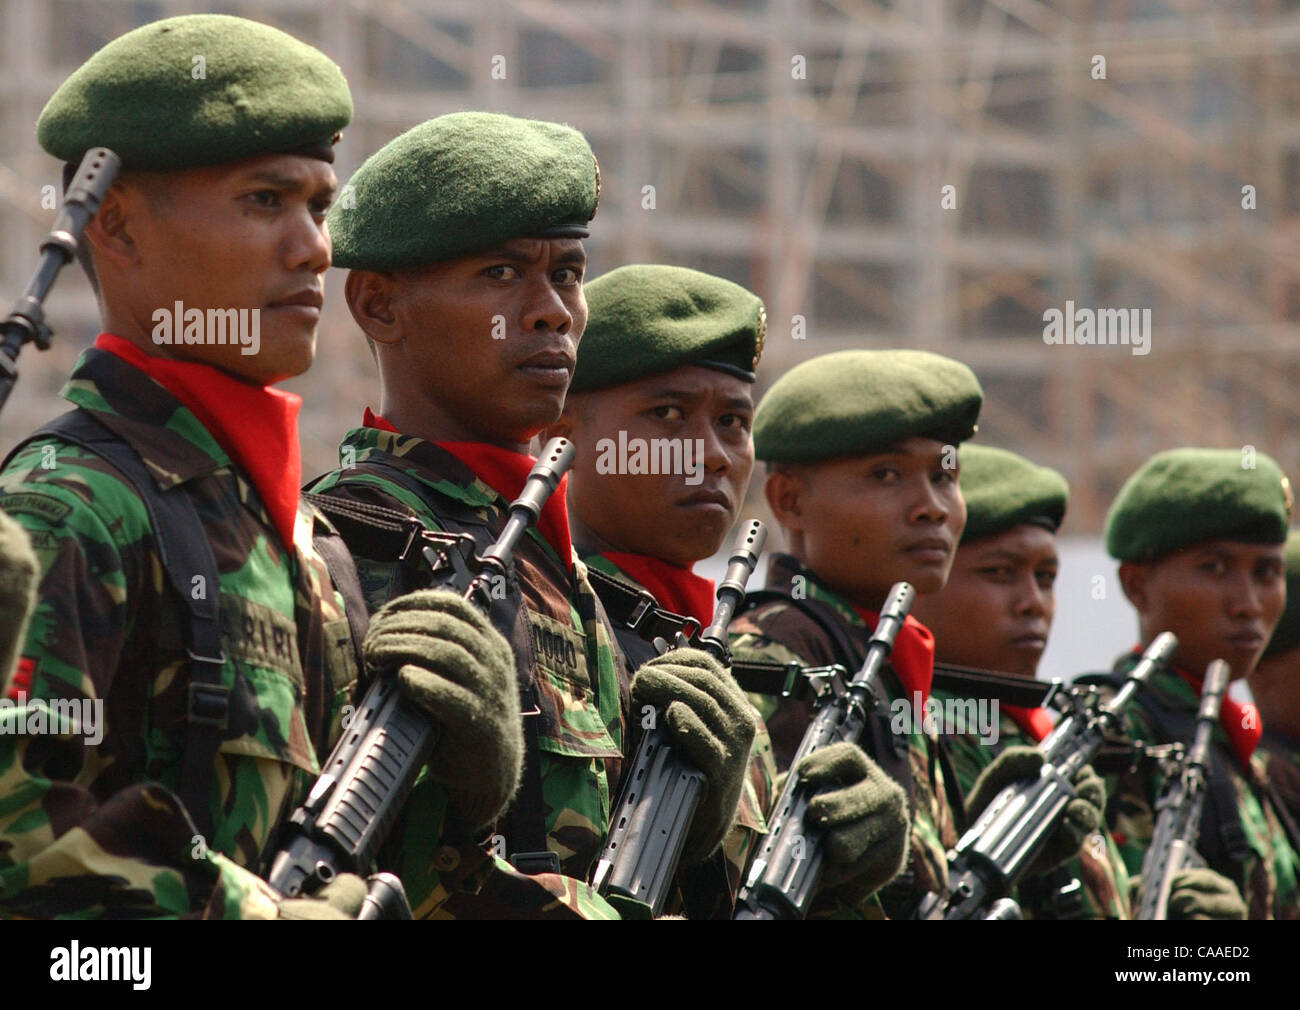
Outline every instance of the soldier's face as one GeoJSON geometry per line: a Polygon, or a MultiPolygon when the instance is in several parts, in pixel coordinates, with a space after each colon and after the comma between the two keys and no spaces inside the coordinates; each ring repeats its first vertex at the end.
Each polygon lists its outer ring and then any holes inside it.
{"type": "Polygon", "coordinates": [[[897,442],[888,452],[812,464],[770,474],[765,491],[775,516],[791,536],[792,544],[800,541],[803,561],[827,583],[860,606],[878,607],[892,584],[905,579],[920,593],[936,593],[945,583],[966,518],[964,502],[957,485],[959,471],[955,451],[936,440],[916,437],[897,442]]]}
{"type": "Polygon", "coordinates": [[[107,223],[110,248],[104,246],[104,227],[95,246],[95,259],[106,304],[106,324],[133,330],[149,354],[210,364],[238,377],[264,385],[307,371],[313,360],[323,294],[323,274],[330,264],[331,246],[324,217],[338,183],[331,166],[321,160],[295,155],[268,155],[230,164],[163,173],[135,173],[111,212],[121,216],[107,223]]]}
{"type": "Polygon", "coordinates": [[[1285,569],[1282,545],[1259,545],[1219,539],[1176,551],[1155,561],[1120,565],[1120,576],[1126,596],[1139,612],[1143,642],[1168,629],[1180,640],[1175,662],[1192,674],[1201,676],[1210,662],[1219,657],[1230,664],[1233,678],[1247,675],[1256,665],[1285,607],[1285,569]]]}
{"type": "Polygon", "coordinates": [[[374,285],[357,271],[350,275],[347,290],[351,311],[376,343],[387,398],[401,400],[403,418],[417,410],[423,423],[458,437],[498,444],[522,444],[559,417],[576,360],[577,344],[586,325],[587,309],[581,286],[587,254],[577,239],[516,239],[484,253],[386,276],[381,310],[365,292],[374,285]],[[387,313],[388,321],[377,320],[376,312],[387,313]]]}
{"type": "Polygon", "coordinates": [[[753,406],[749,383],[720,371],[698,366],[682,366],[672,371],[573,397],[554,433],[568,435],[579,449],[567,488],[571,515],[613,550],[647,555],[687,567],[717,551],[737,518],[753,466],[752,424],[753,406]]]}
{"type": "Polygon", "coordinates": [[[911,613],[934,633],[937,659],[942,662],[1033,677],[1045,647],[1055,608],[1054,589],[1059,563],[1054,534],[1039,526],[1024,525],[959,546],[946,586],[939,592],[917,598],[911,613]]]}

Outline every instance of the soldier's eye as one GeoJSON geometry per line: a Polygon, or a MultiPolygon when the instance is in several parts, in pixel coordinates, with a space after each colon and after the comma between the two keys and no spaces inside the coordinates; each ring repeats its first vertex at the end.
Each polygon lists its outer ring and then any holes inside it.
{"type": "Polygon", "coordinates": [[[258,206],[269,209],[280,206],[280,195],[279,191],[272,189],[265,189],[248,194],[246,198],[258,206]]]}
{"type": "Polygon", "coordinates": [[[580,283],[582,278],[582,274],[580,270],[572,267],[567,267],[557,270],[553,275],[553,279],[558,283],[568,285],[580,283]]]}
{"type": "Polygon", "coordinates": [[[676,421],[684,419],[684,413],[679,406],[671,405],[660,405],[651,409],[650,414],[658,419],[665,420],[676,421]]]}
{"type": "Polygon", "coordinates": [[[503,264],[497,264],[484,269],[483,274],[493,279],[500,280],[512,279],[518,276],[518,271],[513,265],[503,264]]]}

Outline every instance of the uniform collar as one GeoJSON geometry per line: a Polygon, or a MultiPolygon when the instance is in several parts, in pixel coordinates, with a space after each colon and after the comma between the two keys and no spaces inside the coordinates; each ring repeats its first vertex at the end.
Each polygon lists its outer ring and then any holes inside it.
{"type": "Polygon", "coordinates": [[[143,461],[162,491],[229,466],[232,462],[216,440],[189,410],[161,385],[114,354],[94,347],[83,351],[59,395],[90,413],[130,445],[143,461]]]}

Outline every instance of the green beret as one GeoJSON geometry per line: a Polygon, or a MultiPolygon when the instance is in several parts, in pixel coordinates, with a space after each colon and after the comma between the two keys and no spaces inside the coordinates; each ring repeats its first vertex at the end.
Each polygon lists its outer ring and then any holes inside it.
{"type": "Polygon", "coordinates": [[[1282,653],[1300,645],[1300,529],[1291,532],[1286,542],[1285,552],[1286,586],[1286,607],[1262,656],[1268,657],[1282,653]]]}
{"type": "Polygon", "coordinates": [[[349,181],[348,199],[336,201],[329,214],[334,266],[384,271],[422,266],[486,250],[510,239],[536,237],[587,237],[586,225],[595,214],[600,189],[599,170],[593,152],[581,132],[564,125],[484,112],[460,112],[437,117],[401,134],[365,161],[349,181]]]}
{"type": "Polygon", "coordinates": [[[1139,561],[1156,559],[1176,549],[1214,539],[1223,539],[1254,543],[1284,543],[1293,499],[1290,484],[1275,461],[1263,453],[1254,453],[1253,468],[1243,468],[1243,451],[1236,449],[1181,448],[1156,454],[1125,482],[1112,505],[1106,524],[1106,547],[1111,556],[1120,561],[1139,561]]]}
{"type": "Polygon", "coordinates": [[[1005,532],[1021,524],[1036,524],[1055,532],[1063,519],[1068,501],[1068,484],[1059,472],[1034,464],[1024,457],[1003,449],[969,443],[961,448],[959,486],[966,504],[967,520],[961,543],[967,543],[988,536],[1005,532]]]}
{"type": "Polygon", "coordinates": [[[757,458],[771,462],[804,462],[882,452],[903,439],[920,436],[955,445],[973,436],[982,402],[982,390],[973,372],[961,362],[932,353],[912,350],[851,350],[824,355],[799,364],[776,381],[756,408],[753,432],[757,458]]]}
{"type": "Polygon", "coordinates": [[[663,265],[626,265],[583,285],[589,314],[581,341],[570,393],[608,387],[690,364],[715,368],[753,383],[766,331],[766,314],[762,299],[738,284],[692,269],[663,265]]]}
{"type": "Polygon", "coordinates": [[[169,170],[230,162],[263,154],[302,153],[332,161],[332,144],[352,116],[352,103],[346,80],[338,66],[318,50],[271,26],[232,16],[203,14],[175,17],[147,24],[108,43],[72,74],[52,96],[38,119],[37,138],[43,149],[66,162],[77,163],[89,148],[106,145],[121,157],[124,169],[169,170]]]}

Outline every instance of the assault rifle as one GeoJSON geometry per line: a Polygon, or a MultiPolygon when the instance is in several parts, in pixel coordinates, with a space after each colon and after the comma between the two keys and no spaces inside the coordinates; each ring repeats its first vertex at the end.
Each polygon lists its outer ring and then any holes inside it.
{"type": "Polygon", "coordinates": [[[1196,852],[1209,767],[1212,735],[1230,675],[1230,667],[1222,660],[1215,660],[1207,667],[1191,750],[1175,752],[1156,806],[1157,815],[1151,843],[1144,857],[1141,873],[1141,886],[1136,919],[1165,920],[1173,878],[1181,870],[1190,866],[1201,866],[1205,863],[1196,852]]]}
{"type": "MultiPolygon", "coordinates": [[[[392,827],[419,772],[440,735],[435,719],[401,694],[395,677],[378,677],[369,688],[304,803],[291,815],[267,880],[283,896],[311,895],[343,871],[365,875],[392,827]]],[[[433,569],[433,587],[453,590],[487,614],[492,600],[492,589],[511,576],[515,549],[572,463],[575,449],[567,439],[550,439],[510,509],[503,532],[481,557],[475,554],[472,537],[426,534],[422,554],[433,569]]],[[[372,876],[368,899],[359,918],[411,918],[411,913],[399,881],[389,873],[372,876]]]]}
{"type": "Polygon", "coordinates": [[[41,351],[50,346],[53,334],[44,317],[44,301],[61,269],[74,258],[85,227],[94,216],[117,175],[121,164],[119,157],[107,148],[99,147],[88,150],[66,191],[61,209],[50,231],[40,245],[41,259],[24,292],[0,326],[0,410],[4,406],[17,378],[16,360],[22,346],[33,341],[41,351]]]}
{"type": "Polygon", "coordinates": [[[738,897],[735,920],[805,918],[824,870],[825,855],[819,830],[806,821],[807,807],[814,794],[795,772],[802,758],[838,741],[860,742],[865,732],[868,718],[876,704],[873,686],[906,619],[916,594],[912,586],[902,581],[891,588],[868,646],[865,661],[849,683],[844,684],[841,673],[829,672],[829,688],[821,692],[814,704],[821,705],[791,762],[791,769],[777,802],[770,832],[765,836],[738,897]]]}
{"type": "MultiPolygon", "coordinates": [[[[611,824],[610,835],[594,871],[593,884],[601,894],[637,900],[650,906],[655,916],[661,913],[679,864],[683,846],[706,785],[703,774],[674,753],[667,732],[657,726],[644,734],[630,768],[625,772],[624,783],[611,824]]],[[[711,623],[696,636],[687,637],[679,633],[675,645],[704,649],[726,667],[731,661],[727,630],[734,613],[744,601],[746,586],[765,543],[766,531],[759,519],[744,523],[734,542],[726,574],[717,588],[717,602],[711,623]]],[[[670,646],[661,639],[655,639],[661,655],[670,646]]]]}
{"type": "Polygon", "coordinates": [[[1148,647],[1117,693],[1108,702],[1098,703],[1095,689],[1072,692],[1072,708],[1038,747],[1045,761],[1038,775],[1006,786],[990,803],[950,854],[947,894],[930,893],[922,900],[915,918],[928,919],[1014,918],[1007,895],[1050,841],[1075,794],[1073,779],[1080,769],[1100,752],[1107,734],[1121,729],[1123,713],[1155,671],[1169,661],[1178,645],[1174,634],[1164,631],[1148,647]]]}

